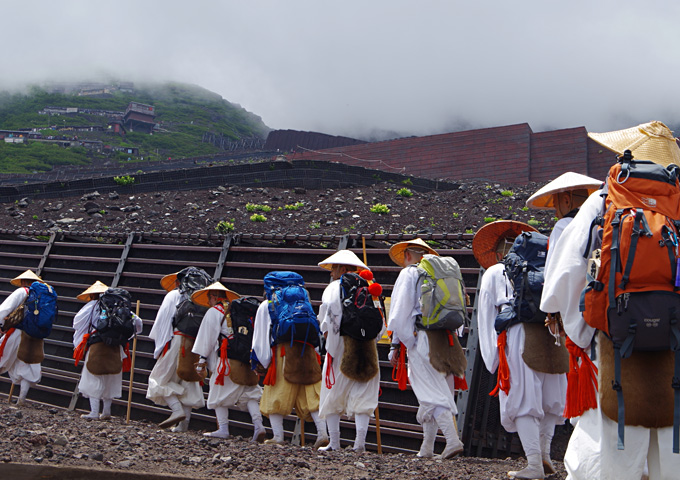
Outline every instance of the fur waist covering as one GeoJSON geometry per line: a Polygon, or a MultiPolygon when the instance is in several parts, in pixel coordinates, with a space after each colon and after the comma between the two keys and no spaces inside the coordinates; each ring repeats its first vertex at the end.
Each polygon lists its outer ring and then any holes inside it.
{"type": "Polygon", "coordinates": [[[21,331],[21,337],[19,347],[17,353],[17,358],[22,361],[28,364],[32,364],[41,363],[44,358],[44,340],[32,337],[27,334],[23,331],[21,331]]]}
{"type": "Polygon", "coordinates": [[[98,342],[90,345],[86,366],[89,372],[95,375],[104,375],[121,373],[122,368],[122,359],[120,353],[120,346],[113,346],[107,345],[102,342],[98,342]]]}
{"type": "Polygon", "coordinates": [[[192,349],[194,342],[194,338],[182,335],[182,342],[178,356],[177,369],[176,373],[180,379],[189,382],[199,382],[202,380],[200,375],[196,372],[195,365],[200,359],[200,355],[192,353],[192,349]]]}
{"type": "Polygon", "coordinates": [[[311,345],[298,342],[294,342],[292,346],[289,344],[285,344],[285,350],[283,374],[285,380],[292,384],[309,385],[314,384],[321,381],[321,367],[319,363],[315,349],[311,345]]]}
{"type": "MultiPolygon", "coordinates": [[[[651,428],[669,427],[673,425],[674,403],[674,391],[671,385],[674,372],[674,353],[669,350],[656,352],[633,352],[631,356],[621,361],[621,381],[625,410],[625,425],[651,428]]],[[[600,361],[599,370],[599,393],[602,412],[609,418],[616,422],[618,418],[618,405],[616,391],[611,387],[615,377],[615,370],[613,344],[604,334],[598,334],[598,353],[600,361]]]]}
{"type": "Polygon", "coordinates": [[[451,332],[447,330],[424,330],[428,337],[430,364],[438,371],[447,374],[452,374],[460,378],[464,375],[467,364],[464,352],[455,332],[451,332]]]}
{"type": "Polygon", "coordinates": [[[253,386],[258,384],[259,376],[251,369],[249,364],[244,363],[236,359],[229,359],[230,369],[229,377],[233,383],[246,386],[253,386]]]}
{"type": "Polygon", "coordinates": [[[552,374],[566,374],[569,370],[569,354],[563,340],[560,346],[555,345],[555,339],[550,333],[548,329],[545,325],[538,323],[523,323],[525,335],[524,346],[522,357],[526,365],[533,370],[538,372],[552,374]]]}
{"type": "Polygon", "coordinates": [[[344,342],[344,351],[340,365],[340,371],[347,377],[352,380],[359,382],[366,382],[376,376],[379,372],[378,356],[377,347],[375,339],[364,341],[358,340],[347,336],[343,336],[344,342]]]}

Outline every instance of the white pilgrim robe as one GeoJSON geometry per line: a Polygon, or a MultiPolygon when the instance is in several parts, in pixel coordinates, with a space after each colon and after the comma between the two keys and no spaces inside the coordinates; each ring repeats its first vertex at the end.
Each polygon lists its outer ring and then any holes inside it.
{"type": "Polygon", "coordinates": [[[195,353],[207,359],[207,365],[210,372],[210,388],[207,403],[208,408],[213,409],[220,407],[236,408],[247,412],[247,403],[252,400],[259,401],[262,394],[262,387],[258,385],[250,386],[239,385],[232,382],[229,376],[224,376],[224,385],[216,385],[217,372],[220,359],[218,353],[221,343],[221,335],[231,338],[233,334],[232,329],[224,321],[224,313],[212,306],[204,316],[192,350],[195,353]]]}
{"type": "MultiPolygon", "coordinates": [[[[4,352],[0,360],[0,374],[7,372],[13,384],[20,384],[22,380],[28,381],[31,385],[38,383],[41,378],[41,363],[28,364],[17,358],[17,353],[19,348],[22,331],[15,328],[11,335],[4,334],[0,339],[0,344],[6,340],[4,352]]],[[[28,296],[28,289],[24,287],[20,287],[10,294],[0,305],[0,324],[4,324],[5,317],[11,313],[22,304],[23,304],[28,296]]]]}
{"type": "MultiPolygon", "coordinates": [[[[340,324],[342,317],[342,307],[340,295],[340,279],[331,282],[324,291],[322,297],[322,303],[319,310],[320,330],[327,335],[326,340],[326,348],[327,354],[323,366],[319,414],[323,418],[330,414],[344,414],[350,418],[357,414],[372,415],[378,404],[378,399],[380,384],[380,377],[379,373],[367,382],[360,382],[348,378],[341,372],[340,367],[344,352],[344,340],[340,333],[340,324]],[[330,389],[326,385],[326,377],[335,380],[330,389]]],[[[384,326],[376,340],[381,338],[384,326]]]]}
{"type": "MultiPolygon", "coordinates": [[[[647,460],[650,479],[670,480],[678,478],[680,470],[680,455],[672,453],[672,427],[653,429],[631,426],[625,426],[625,450],[617,450],[618,429],[617,423],[603,415],[598,407],[584,413],[580,418],[571,436],[564,460],[569,480],[640,479],[647,460]]],[[[589,251],[584,255],[588,240],[592,221],[601,211],[602,201],[599,191],[590,195],[573,220],[566,228],[558,241],[550,264],[546,270],[546,277],[540,309],[547,312],[560,312],[566,333],[573,342],[585,349],[590,346],[595,330],[586,324],[579,310],[579,303],[581,292],[585,286],[585,275],[589,251]]]]}
{"type": "Polygon", "coordinates": [[[447,375],[434,369],[430,362],[429,355],[429,343],[427,335],[422,332],[416,335],[415,324],[416,316],[421,313],[420,302],[420,284],[415,264],[402,269],[394,285],[391,297],[391,304],[387,329],[395,333],[393,340],[398,339],[406,346],[408,354],[408,376],[409,382],[419,402],[419,407],[416,417],[417,421],[421,424],[435,420],[435,411],[438,407],[450,410],[454,416],[458,413],[454,397],[454,378],[452,374],[447,375]]]}

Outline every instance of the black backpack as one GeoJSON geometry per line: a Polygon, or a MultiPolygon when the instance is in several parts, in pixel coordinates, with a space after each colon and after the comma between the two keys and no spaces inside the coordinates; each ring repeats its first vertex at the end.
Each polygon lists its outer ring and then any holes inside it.
{"type": "Polygon", "coordinates": [[[135,334],[135,329],[131,305],[130,293],[127,290],[119,288],[108,288],[99,298],[97,307],[99,312],[99,316],[94,323],[94,331],[87,341],[89,345],[102,342],[110,346],[118,346],[126,344],[131,337],[135,334]]]}
{"type": "Polygon", "coordinates": [[[495,319],[495,329],[499,333],[520,322],[533,323],[543,323],[547,315],[539,309],[544,281],[545,260],[547,255],[548,237],[535,231],[524,232],[517,236],[509,253],[504,257],[505,273],[513,286],[514,291],[512,303],[504,307],[495,319]]]}
{"type": "Polygon", "coordinates": [[[383,318],[381,312],[374,304],[372,296],[368,290],[369,282],[353,271],[342,275],[340,282],[342,309],[342,318],[339,333],[361,341],[376,339],[383,327],[383,318]]]}
{"type": "Polygon", "coordinates": [[[227,350],[227,357],[230,359],[235,359],[250,365],[250,358],[252,345],[254,321],[260,302],[256,297],[242,297],[231,301],[230,310],[231,323],[233,331],[233,338],[229,340],[227,350]]]}
{"type": "Polygon", "coordinates": [[[208,308],[196,304],[191,301],[191,295],[197,291],[206,287],[211,284],[212,280],[210,276],[202,269],[195,267],[187,267],[178,274],[179,284],[179,288],[181,295],[173,321],[173,327],[186,335],[193,337],[197,336],[202,320],[208,308]]]}
{"type": "Polygon", "coordinates": [[[181,293],[186,294],[190,297],[195,292],[206,287],[212,283],[212,279],[203,269],[195,267],[187,267],[178,273],[177,277],[179,281],[179,289],[181,293]]]}

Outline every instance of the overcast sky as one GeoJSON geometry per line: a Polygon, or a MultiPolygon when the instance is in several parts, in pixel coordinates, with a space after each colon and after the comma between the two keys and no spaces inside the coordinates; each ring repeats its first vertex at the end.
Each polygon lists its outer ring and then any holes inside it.
{"type": "Polygon", "coordinates": [[[388,0],[296,1],[240,0],[236,1],[178,0],[33,0],[29,2],[3,2],[0,17],[0,40],[4,50],[0,88],[49,80],[89,79],[105,74],[132,81],[179,81],[200,85],[262,117],[265,124],[274,129],[298,129],[365,138],[374,132],[421,135],[528,122],[534,131],[583,126],[594,132],[609,131],[656,119],[680,126],[679,90],[680,2],[618,0],[416,1],[388,0]]]}

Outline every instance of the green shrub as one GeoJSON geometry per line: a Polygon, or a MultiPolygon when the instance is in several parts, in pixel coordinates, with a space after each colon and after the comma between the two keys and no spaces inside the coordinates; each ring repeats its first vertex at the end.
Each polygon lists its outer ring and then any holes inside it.
{"type": "Polygon", "coordinates": [[[371,213],[386,214],[390,212],[390,211],[389,207],[387,205],[378,203],[378,204],[373,205],[370,209],[371,213]]]}
{"type": "Polygon", "coordinates": [[[410,178],[407,178],[403,180],[400,182],[404,185],[410,186],[414,184],[413,183],[410,178]]]}
{"type": "Polygon", "coordinates": [[[113,178],[114,182],[118,185],[124,186],[127,185],[131,185],[135,183],[135,178],[129,175],[124,175],[126,176],[117,176],[113,178]]]}
{"type": "Polygon", "coordinates": [[[225,221],[220,221],[215,228],[215,230],[219,233],[224,233],[233,232],[235,227],[234,223],[225,221]]]}
{"type": "Polygon", "coordinates": [[[486,223],[490,223],[495,221],[497,219],[494,217],[484,217],[484,222],[486,223]]]}
{"type": "Polygon", "coordinates": [[[270,206],[266,205],[262,205],[250,203],[249,202],[246,206],[247,213],[248,212],[253,212],[260,211],[265,212],[269,212],[273,209],[270,206]]]}
{"type": "Polygon", "coordinates": [[[509,190],[503,190],[501,193],[502,196],[507,197],[511,197],[515,194],[511,191],[509,190]]]}
{"type": "Polygon", "coordinates": [[[527,221],[528,224],[534,227],[536,227],[540,226],[541,222],[533,218],[527,221]]]}
{"type": "Polygon", "coordinates": [[[455,212],[453,214],[453,218],[455,219],[459,218],[459,213],[455,212]]]}
{"type": "Polygon", "coordinates": [[[310,230],[311,229],[319,229],[321,227],[320,222],[314,222],[309,225],[310,230]]]}
{"type": "Polygon", "coordinates": [[[473,230],[471,229],[466,229],[465,232],[467,234],[472,234],[473,232],[473,230]]]}
{"type": "Polygon", "coordinates": [[[530,209],[526,206],[522,207],[521,206],[521,210],[524,212],[528,211],[530,209]]]}
{"type": "Polygon", "coordinates": [[[253,214],[250,218],[251,221],[256,222],[266,222],[267,220],[267,219],[264,215],[260,214],[253,214]]]}
{"type": "Polygon", "coordinates": [[[283,208],[286,210],[298,210],[304,206],[304,202],[297,202],[297,203],[290,205],[285,205],[283,208]]]}
{"type": "Polygon", "coordinates": [[[397,191],[397,195],[399,195],[403,197],[409,197],[413,196],[413,194],[411,190],[407,188],[402,188],[397,191]]]}

